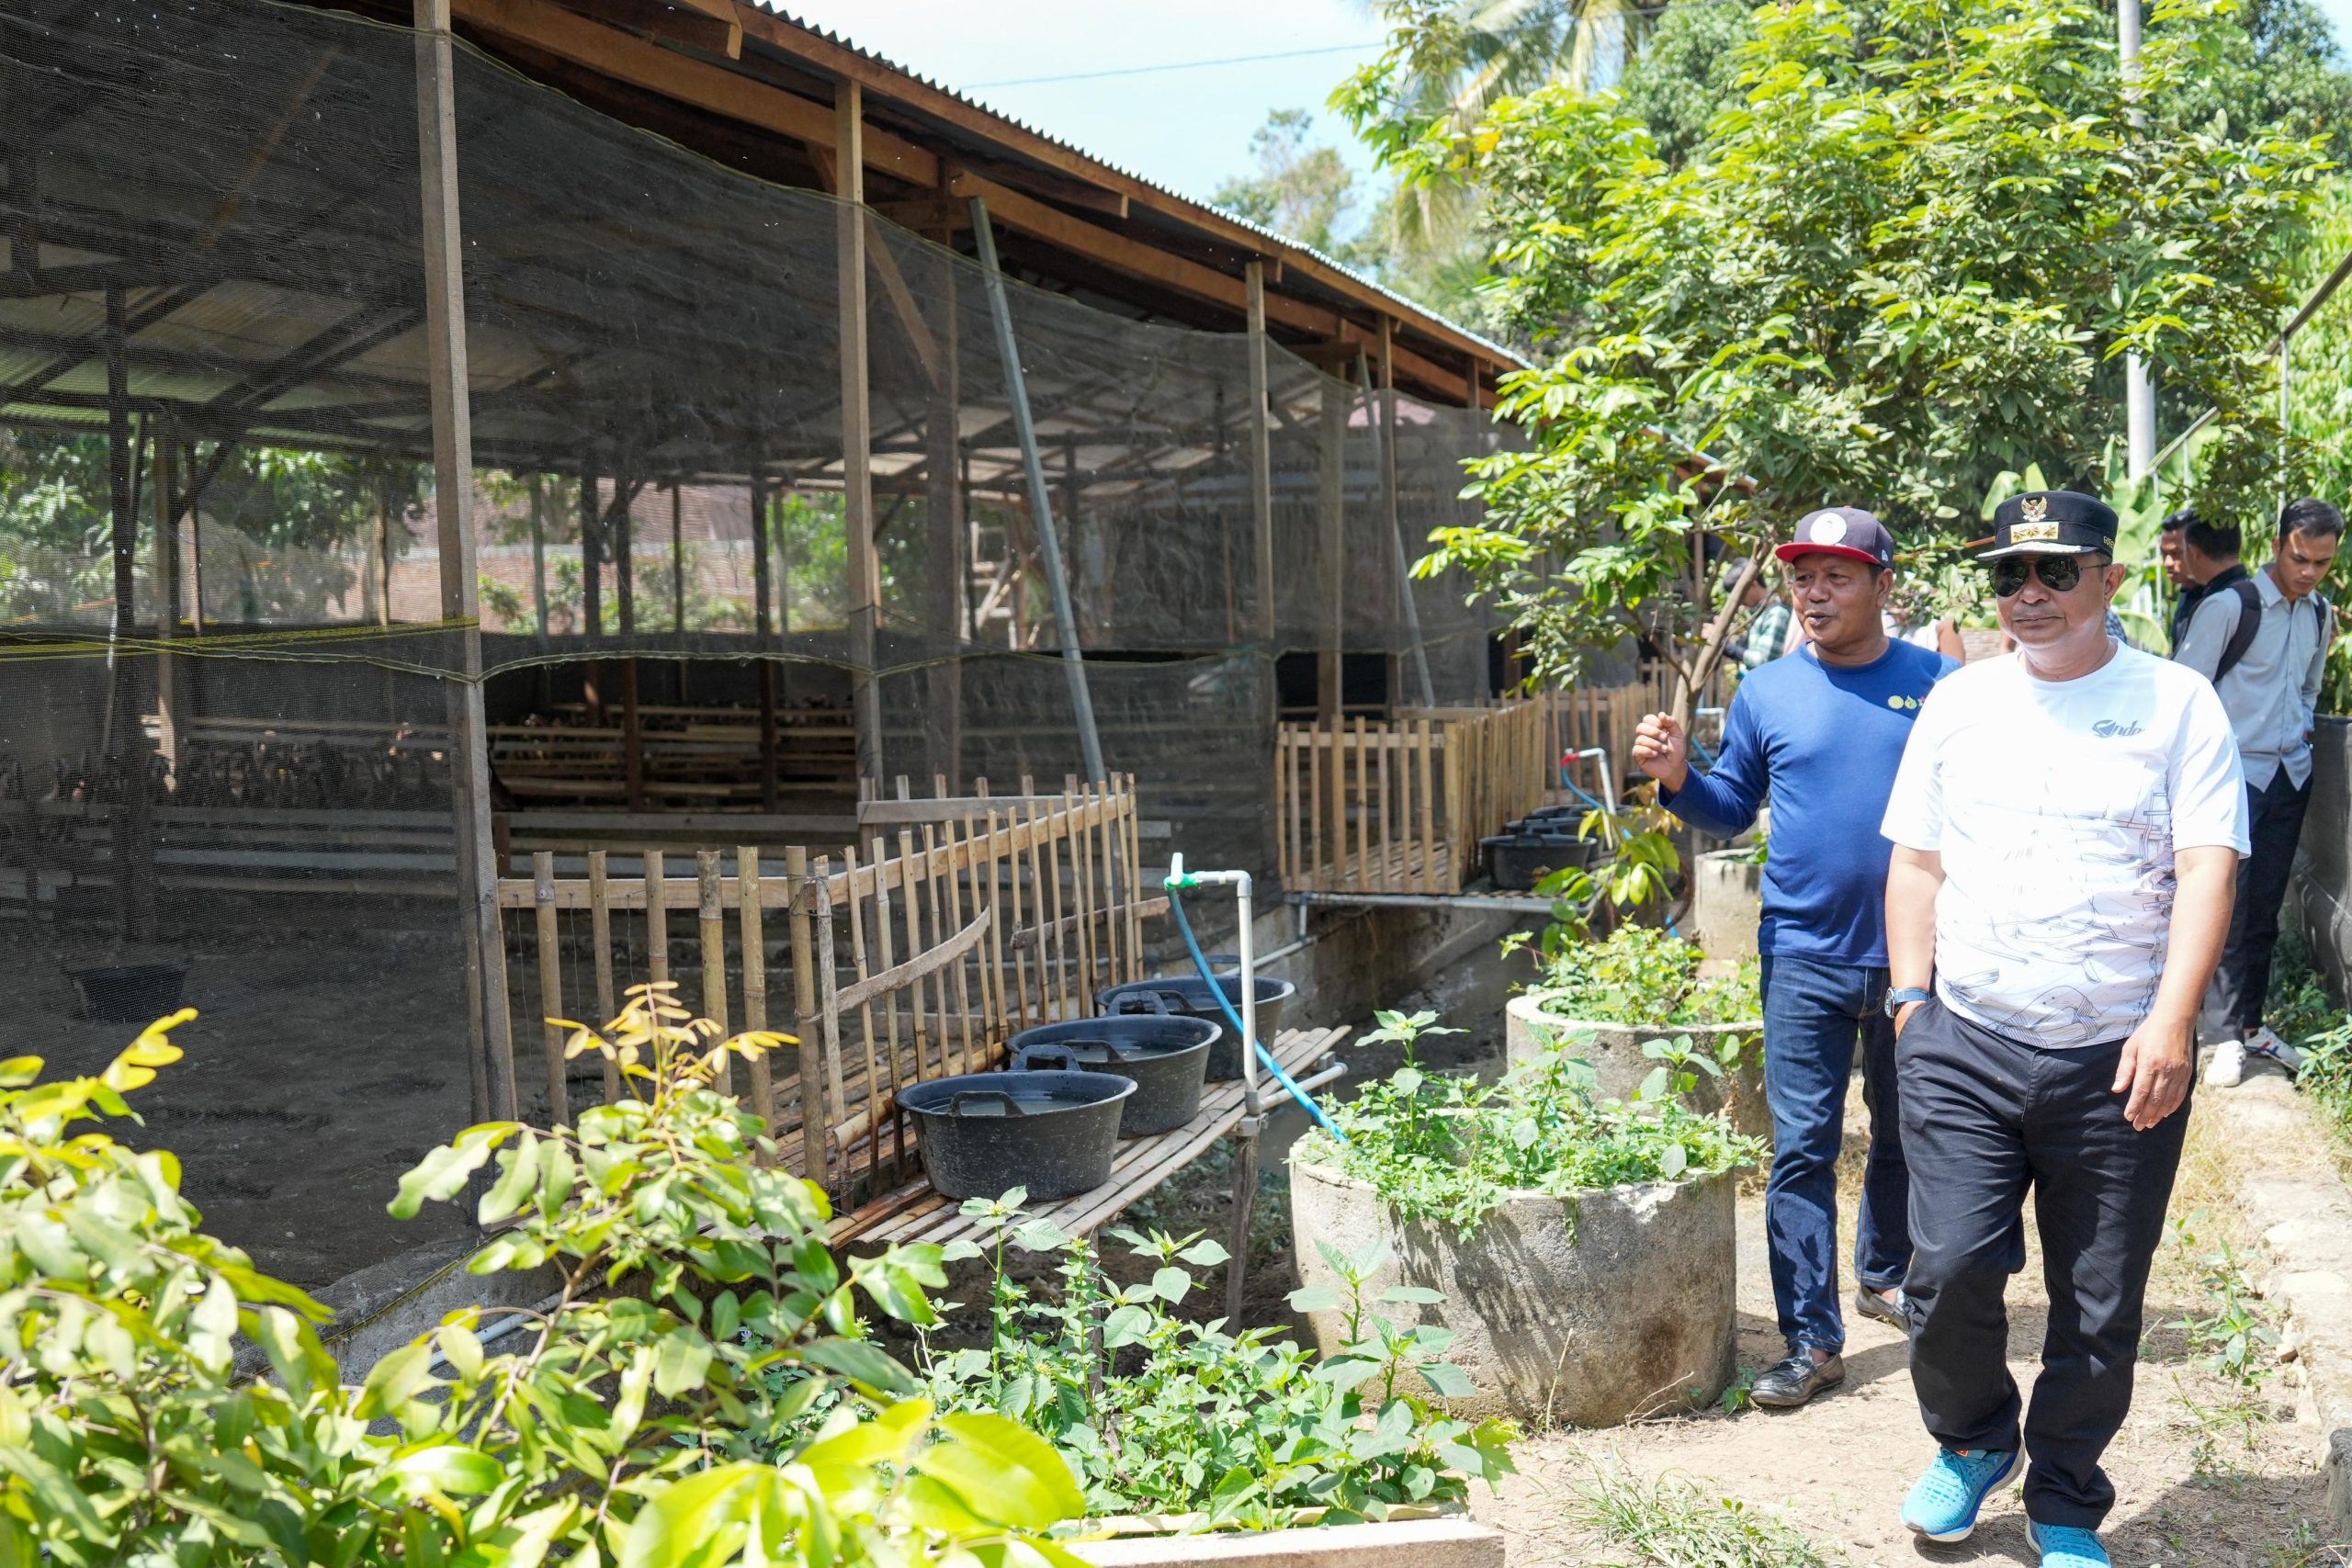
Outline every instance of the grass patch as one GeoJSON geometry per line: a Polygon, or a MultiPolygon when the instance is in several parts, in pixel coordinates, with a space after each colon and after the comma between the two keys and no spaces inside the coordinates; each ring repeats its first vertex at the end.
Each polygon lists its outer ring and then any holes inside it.
{"type": "Polygon", "coordinates": [[[1596,1466],[1592,1479],[1581,1487],[1571,1507],[1578,1520],[1632,1555],[1613,1561],[1634,1568],[1824,1568],[1834,1561],[1802,1532],[1773,1513],[1731,1498],[1711,1497],[1689,1481],[1669,1475],[1650,1483],[1611,1466],[1596,1466]]]}

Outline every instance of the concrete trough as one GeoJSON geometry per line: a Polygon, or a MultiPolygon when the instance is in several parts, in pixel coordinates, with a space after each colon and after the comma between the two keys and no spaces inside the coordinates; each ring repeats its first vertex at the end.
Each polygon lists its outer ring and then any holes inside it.
{"type": "MultiPolygon", "coordinates": [[[[1530,1192],[1512,1194],[1466,1238],[1442,1224],[1398,1222],[1369,1186],[1327,1167],[1294,1160],[1291,1169],[1294,1235],[1303,1284],[1343,1288],[1317,1243],[1328,1242],[1344,1257],[1383,1239],[1395,1255],[1395,1274],[1378,1283],[1422,1286],[1443,1294],[1443,1302],[1412,1309],[1423,1323],[1442,1324],[1455,1335],[1445,1358],[1467,1374],[1476,1393],[1445,1403],[1456,1415],[1512,1416],[1530,1427],[1610,1426],[1661,1410],[1713,1402],[1735,1377],[1735,1182],[1729,1174],[1552,1197],[1530,1192]]],[[[1325,1356],[1343,1348],[1346,1326],[1340,1311],[1309,1313],[1310,1328],[1325,1356]]]]}
{"type": "Polygon", "coordinates": [[[1594,1067],[1599,1099],[1630,1099],[1658,1063],[1642,1054],[1649,1041],[1671,1042],[1688,1036],[1695,1051],[1713,1056],[1726,1041],[1736,1038],[1745,1045],[1739,1065],[1718,1077],[1695,1069],[1699,1080],[1684,1102],[1702,1115],[1727,1110],[1732,1125],[1743,1134],[1770,1138],[1771,1119],[1763,1087],[1763,1028],[1761,1021],[1709,1025],[1629,1025],[1574,1020],[1546,1010],[1540,992],[1513,997],[1505,1008],[1507,1065],[1533,1058],[1562,1038],[1583,1033],[1590,1038],[1576,1052],[1594,1067]]]}

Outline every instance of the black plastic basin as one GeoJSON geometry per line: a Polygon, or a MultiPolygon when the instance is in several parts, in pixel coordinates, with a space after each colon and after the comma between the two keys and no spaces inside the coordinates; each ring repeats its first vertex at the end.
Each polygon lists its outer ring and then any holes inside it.
{"type": "Polygon", "coordinates": [[[1030,1200],[1055,1200],[1085,1192],[1108,1181],[1118,1138],[1124,1102],[1136,1091],[1134,1080],[1107,1074],[1079,1071],[1012,1072],[957,1075],[912,1086],[900,1092],[898,1103],[913,1116],[927,1176],[935,1190],[951,1199],[996,1198],[1013,1187],[1025,1188],[1030,1200]]]}
{"type": "Polygon", "coordinates": [[[65,971],[81,990],[85,1018],[93,1021],[149,1023],[180,1008],[187,964],[158,963],[75,968],[65,971]]]}
{"type": "MultiPolygon", "coordinates": [[[[1196,975],[1131,982],[1098,993],[1098,1012],[1109,1016],[1163,1014],[1204,1020],[1220,1025],[1222,1032],[1210,1050],[1205,1075],[1209,1081],[1225,1081],[1243,1077],[1243,1046],[1205,981],[1196,975]]],[[[1261,976],[1255,982],[1256,1024],[1260,1039],[1271,1046],[1281,1032],[1283,1009],[1297,988],[1293,982],[1261,976]]],[[[1220,976],[1217,983],[1238,1015],[1242,991],[1239,976],[1220,976]]]]}
{"type": "Polygon", "coordinates": [[[1148,1014],[1085,1020],[1039,1026],[1014,1034],[1010,1043],[1015,1067],[1022,1070],[1061,1068],[1125,1077],[1135,1081],[1137,1092],[1125,1101],[1119,1131],[1123,1137],[1147,1136],[1187,1124],[1197,1113],[1212,1047],[1227,1031],[1212,1021],[1190,1017],[1148,1014]]]}
{"type": "Polygon", "coordinates": [[[1594,842],[1562,833],[1518,833],[1482,839],[1481,843],[1491,880],[1498,889],[1524,890],[1532,888],[1547,874],[1570,867],[1589,868],[1598,849],[1594,842]]]}

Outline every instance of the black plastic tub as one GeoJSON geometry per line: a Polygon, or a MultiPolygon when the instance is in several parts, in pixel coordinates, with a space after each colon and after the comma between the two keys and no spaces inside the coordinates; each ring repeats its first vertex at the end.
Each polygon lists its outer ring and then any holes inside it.
{"type": "Polygon", "coordinates": [[[1010,1043],[1015,1068],[1023,1070],[1062,1068],[1131,1077],[1137,1091],[1125,1101],[1120,1125],[1121,1137],[1147,1136],[1187,1124],[1197,1114],[1212,1046],[1227,1032],[1216,1023],[1188,1016],[1143,1015],[1085,1020],[1039,1026],[1014,1034],[1010,1043]]]}
{"type": "Polygon", "coordinates": [[[994,1198],[1017,1186],[1033,1201],[1061,1199],[1087,1191],[1108,1181],[1125,1101],[1136,1091],[1130,1078],[1081,1071],[1011,1072],[958,1075],[918,1084],[902,1090],[898,1102],[913,1116],[927,1175],[934,1190],[949,1199],[994,1198]]]}
{"type": "Polygon", "coordinates": [[[1545,874],[1570,867],[1589,868],[1598,848],[1593,842],[1566,834],[1519,833],[1482,839],[1489,876],[1498,890],[1524,890],[1532,888],[1545,874]]]}
{"type": "Polygon", "coordinates": [[[80,990],[85,1018],[93,1021],[149,1023],[179,1009],[188,966],[185,964],[156,963],[72,968],[65,971],[80,990]]]}
{"type": "MultiPolygon", "coordinates": [[[[1206,1068],[1208,1081],[1227,1081],[1243,1077],[1243,1046],[1205,981],[1196,975],[1131,982],[1098,992],[1098,1013],[1108,1016],[1163,1014],[1204,1020],[1220,1025],[1221,1036],[1212,1043],[1206,1068]]],[[[1256,1023],[1260,1038],[1270,1045],[1281,1032],[1283,1010],[1297,989],[1293,982],[1261,976],[1255,981],[1256,1023]]],[[[1238,1015],[1242,989],[1238,976],[1219,977],[1217,984],[1238,1015]]]]}

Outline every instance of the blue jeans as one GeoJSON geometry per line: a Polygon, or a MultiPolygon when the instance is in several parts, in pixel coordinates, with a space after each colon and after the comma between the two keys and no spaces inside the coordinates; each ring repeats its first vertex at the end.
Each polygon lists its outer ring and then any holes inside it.
{"type": "Polygon", "coordinates": [[[1856,1235],[1854,1269],[1861,1286],[1881,1290],[1901,1284],[1913,1252],[1908,1222],[1908,1177],[1903,1151],[1892,1025],[1881,1010],[1889,976],[1884,968],[1861,968],[1767,954],[1761,961],[1765,1036],[1765,1086],[1776,1145],[1765,1199],[1770,1264],[1781,1330],[1791,1344],[1836,1351],[1845,1340],[1837,1262],[1837,1166],[1843,1142],[1845,1102],[1858,1041],[1862,1050],[1864,1100],[1870,1112],[1871,1138],[1856,1235]]]}

